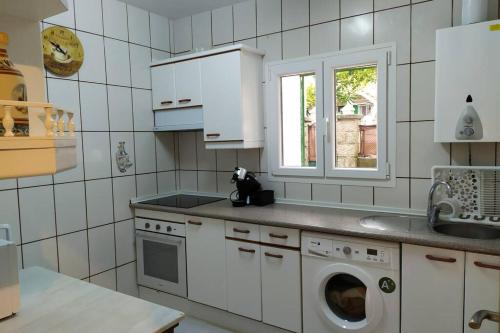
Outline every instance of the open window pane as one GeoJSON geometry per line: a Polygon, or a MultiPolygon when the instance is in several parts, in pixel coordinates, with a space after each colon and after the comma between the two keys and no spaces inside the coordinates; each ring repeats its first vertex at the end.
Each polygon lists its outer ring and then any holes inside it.
{"type": "Polygon", "coordinates": [[[316,75],[312,73],[305,73],[281,77],[281,136],[282,154],[281,159],[283,167],[292,168],[312,168],[316,167],[317,159],[317,153],[316,112],[316,75]]]}
{"type": "Polygon", "coordinates": [[[335,169],[377,169],[378,161],[377,112],[378,100],[377,73],[377,64],[370,64],[363,66],[359,66],[336,69],[334,71],[335,117],[335,169]]]}

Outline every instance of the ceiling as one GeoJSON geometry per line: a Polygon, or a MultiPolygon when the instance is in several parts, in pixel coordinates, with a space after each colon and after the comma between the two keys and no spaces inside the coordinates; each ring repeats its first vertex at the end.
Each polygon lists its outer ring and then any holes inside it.
{"type": "Polygon", "coordinates": [[[245,0],[120,0],[137,7],[142,8],[169,18],[179,18],[193,15],[199,13],[244,1],[245,0]]]}

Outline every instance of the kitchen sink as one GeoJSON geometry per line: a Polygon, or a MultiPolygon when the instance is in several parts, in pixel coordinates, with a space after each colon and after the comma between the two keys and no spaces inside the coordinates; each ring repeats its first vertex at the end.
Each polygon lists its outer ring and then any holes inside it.
{"type": "Polygon", "coordinates": [[[500,229],[492,226],[469,223],[451,222],[453,223],[437,223],[434,227],[434,231],[444,234],[457,237],[476,239],[482,239],[486,240],[491,239],[500,239],[500,229]]]}

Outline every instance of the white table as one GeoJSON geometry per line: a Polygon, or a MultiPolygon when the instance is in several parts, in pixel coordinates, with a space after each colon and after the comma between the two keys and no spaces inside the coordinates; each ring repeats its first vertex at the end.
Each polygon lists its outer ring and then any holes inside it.
{"type": "Polygon", "coordinates": [[[173,332],[178,323],[184,318],[184,313],[107,289],[38,267],[34,267],[20,271],[21,310],[15,316],[0,321],[0,332],[5,333],[46,333],[101,333],[127,332],[148,333],[173,332]]]}

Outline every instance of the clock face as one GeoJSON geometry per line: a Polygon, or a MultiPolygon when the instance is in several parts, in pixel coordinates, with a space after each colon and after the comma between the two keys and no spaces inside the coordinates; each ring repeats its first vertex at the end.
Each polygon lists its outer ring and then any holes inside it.
{"type": "Polygon", "coordinates": [[[83,63],[84,57],[84,52],[83,47],[79,39],[71,30],[60,27],[50,27],[43,30],[42,35],[43,40],[42,42],[43,46],[44,66],[50,72],[56,75],[64,77],[70,76],[78,72],[83,63]]]}

